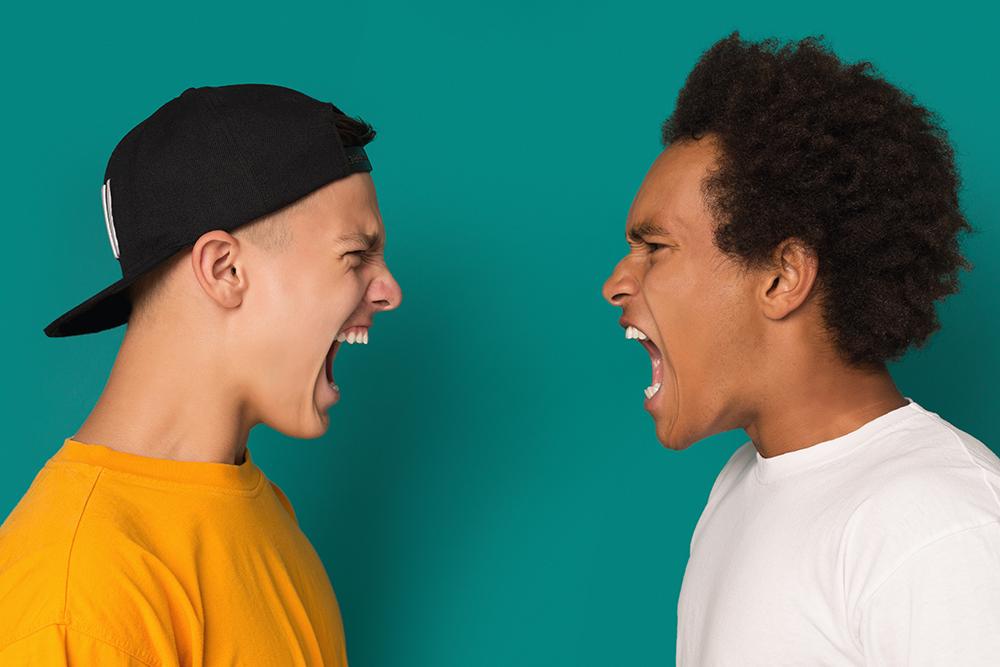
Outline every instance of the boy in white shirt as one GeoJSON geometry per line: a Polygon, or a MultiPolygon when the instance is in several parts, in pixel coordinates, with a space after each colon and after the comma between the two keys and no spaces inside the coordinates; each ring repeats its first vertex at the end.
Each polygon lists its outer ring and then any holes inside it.
{"type": "Polygon", "coordinates": [[[901,394],[884,366],[939,328],[933,303],[957,290],[957,270],[966,266],[956,236],[970,227],[958,206],[958,177],[948,139],[927,110],[873,72],[869,64],[845,65],[815,38],[788,45],[744,42],[735,32],[709,49],[692,70],[662,131],[665,149],[653,163],[630,209],[625,232],[631,248],[604,285],[604,297],[623,311],[620,324],[649,351],[653,371],[645,402],[664,446],[678,451],[714,433],[742,427],[752,440],[737,450],[718,476],[693,536],[678,607],[677,665],[1000,665],[1000,460],[984,444],[901,394]]]}

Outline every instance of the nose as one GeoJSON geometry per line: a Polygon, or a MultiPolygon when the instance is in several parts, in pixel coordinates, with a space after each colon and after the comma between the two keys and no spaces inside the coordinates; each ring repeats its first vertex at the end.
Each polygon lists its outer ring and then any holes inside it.
{"type": "Polygon", "coordinates": [[[402,292],[399,285],[389,270],[387,268],[382,274],[378,276],[370,283],[366,296],[368,300],[374,307],[376,311],[387,311],[397,308],[400,304],[402,300],[402,292]]]}
{"type": "Polygon", "coordinates": [[[624,306],[628,300],[638,292],[638,282],[635,275],[630,269],[628,263],[628,258],[623,258],[615,267],[612,273],[603,285],[602,292],[603,297],[613,306],[624,306]]]}

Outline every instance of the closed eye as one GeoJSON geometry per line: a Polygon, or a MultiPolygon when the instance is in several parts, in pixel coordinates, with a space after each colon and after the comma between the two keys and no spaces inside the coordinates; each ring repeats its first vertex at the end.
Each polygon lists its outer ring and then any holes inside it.
{"type": "Polygon", "coordinates": [[[346,252],[344,256],[351,256],[352,258],[356,258],[365,263],[373,263],[379,254],[378,249],[374,248],[366,248],[346,252]]]}
{"type": "Polygon", "coordinates": [[[642,238],[641,244],[649,255],[653,255],[657,254],[659,250],[666,248],[671,248],[675,246],[667,243],[661,243],[653,242],[642,238]]]}

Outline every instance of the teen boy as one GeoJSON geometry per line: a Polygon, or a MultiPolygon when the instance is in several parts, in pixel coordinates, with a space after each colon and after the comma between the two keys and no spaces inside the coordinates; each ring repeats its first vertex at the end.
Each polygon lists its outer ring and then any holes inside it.
{"type": "MultiPolygon", "coordinates": [[[[341,617],[328,576],[285,495],[251,459],[246,438],[258,422],[296,438],[317,438],[328,428],[328,410],[340,397],[332,373],[333,358],[342,343],[367,343],[374,313],[398,307],[402,294],[383,258],[385,236],[364,145],[375,136],[370,126],[343,114],[338,108],[279,85],[245,84],[187,89],[126,134],[111,154],[101,190],[108,238],[124,277],[46,326],[48,336],[77,336],[129,323],[105,389],[81,428],[50,458],[0,529],[0,664],[229,665],[346,665],[341,617]]],[[[62,268],[67,279],[79,280],[72,266],[62,268]]]]}

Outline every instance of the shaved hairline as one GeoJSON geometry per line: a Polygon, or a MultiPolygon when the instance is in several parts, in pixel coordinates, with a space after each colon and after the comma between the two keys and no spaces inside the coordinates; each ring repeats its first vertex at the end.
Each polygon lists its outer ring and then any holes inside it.
{"type": "MultiPolygon", "coordinates": [[[[284,251],[292,244],[293,236],[291,227],[287,224],[289,213],[302,207],[308,196],[299,199],[284,207],[235,228],[230,232],[232,236],[242,241],[246,241],[267,252],[279,253],[284,251]]],[[[163,297],[168,276],[179,262],[181,256],[188,256],[193,245],[189,245],[141,277],[129,288],[128,293],[132,308],[127,324],[132,325],[149,318],[151,313],[156,310],[156,305],[163,297]]]]}

